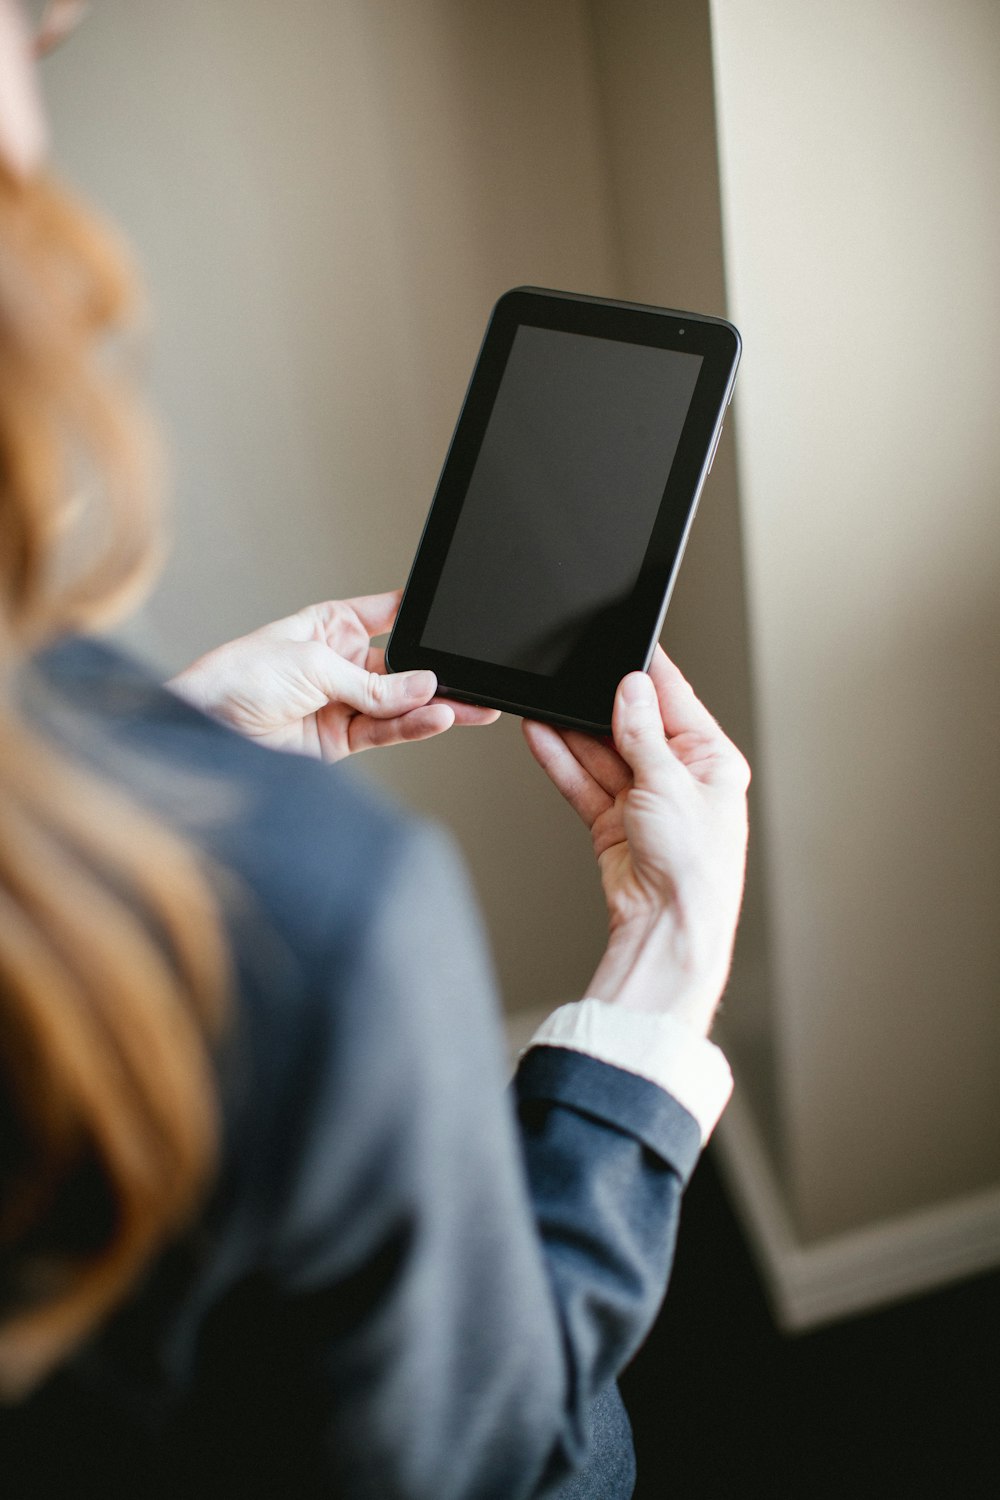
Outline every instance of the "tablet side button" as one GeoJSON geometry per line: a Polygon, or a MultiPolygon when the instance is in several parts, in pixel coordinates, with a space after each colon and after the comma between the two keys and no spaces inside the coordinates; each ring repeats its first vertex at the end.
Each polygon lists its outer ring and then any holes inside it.
{"type": "Polygon", "coordinates": [[[723,424],[720,427],[715,440],[709,460],[708,467],[706,471],[706,477],[711,471],[722,434],[723,424]]]}

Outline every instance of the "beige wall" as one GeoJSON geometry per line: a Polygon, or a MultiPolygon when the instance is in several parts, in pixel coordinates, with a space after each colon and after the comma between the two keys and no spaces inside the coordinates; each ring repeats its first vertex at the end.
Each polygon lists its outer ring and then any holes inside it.
{"type": "MultiPolygon", "coordinates": [[[[738,393],[667,622],[666,641],[755,763],[756,818],[747,913],[724,1031],[806,1241],[999,1180],[997,956],[991,903],[997,869],[996,695],[998,423],[998,14],[989,0],[916,0],[906,8],[843,0],[673,0],[172,0],[102,0],[71,47],[46,66],[62,164],[125,224],[147,269],[158,322],[152,375],[174,452],[177,548],[138,635],[171,667],[207,645],[314,598],[382,587],[404,577],[490,304],[505,287],[526,281],[732,313],[746,339],[738,393]],[[720,203],[715,141],[717,111],[724,166],[720,203]]],[[[527,1008],[580,994],[602,942],[602,912],[586,838],[525,757],[513,722],[370,759],[368,772],[455,829],[474,867],[509,1004],[527,1008]]]]}
{"type": "MultiPolygon", "coordinates": [[[[678,54],[695,45],[699,68],[675,70],[695,115],[649,193],[630,141],[659,100],[658,155],[689,107],[669,113],[675,94],[660,87],[662,20],[650,49],[641,22],[664,7],[588,5],[581,0],[103,0],[86,28],[47,66],[59,160],[123,221],[137,248],[152,290],[154,377],[174,460],[175,546],[164,580],[133,636],[169,666],[302,601],[381,587],[405,576],[490,304],[508,286],[529,282],[722,310],[721,261],[707,16],[703,2],[672,8],[678,54]],[[673,202],[679,192],[691,228],[678,240],[673,202]]],[[[577,995],[590,974],[604,936],[587,841],[526,760],[515,724],[369,761],[367,772],[455,828],[474,867],[510,1005],[530,1006],[577,995]]],[[[670,614],[669,643],[742,744],[748,736],[731,438],[724,438],[670,614]],[[699,599],[722,596],[728,607],[699,616],[699,599]]]]}
{"type": "Polygon", "coordinates": [[[904,6],[857,1],[713,0],[730,307],[745,336],[737,425],[752,631],[759,767],[764,783],[787,1186],[805,1240],[1000,1183],[1000,1020],[996,901],[1000,826],[997,667],[1000,541],[1000,195],[1000,10],[992,0],[914,0],[904,6]]]}
{"type": "MultiPolygon", "coordinates": [[[[171,667],[213,643],[314,599],[389,587],[405,578],[491,303],[508,286],[525,282],[614,293],[617,281],[604,158],[585,15],[577,0],[238,0],[101,0],[74,41],[45,68],[61,164],[126,225],[148,275],[156,318],[153,379],[172,443],[176,516],[174,557],[136,637],[171,667]]],[[[370,758],[364,766],[412,805],[452,825],[474,870],[510,1006],[544,1005],[580,995],[603,946],[604,916],[587,837],[526,755],[515,721],[370,758]]]]}

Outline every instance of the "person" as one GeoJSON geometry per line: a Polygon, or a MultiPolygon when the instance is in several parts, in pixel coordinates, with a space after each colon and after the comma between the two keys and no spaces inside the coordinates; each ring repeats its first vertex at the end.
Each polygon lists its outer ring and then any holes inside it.
{"type": "MultiPolygon", "coordinates": [[[[609,942],[585,998],[554,1011],[520,1061],[510,1091],[488,957],[461,863],[445,836],[381,801],[342,764],[352,752],[495,717],[439,700],[430,673],[387,675],[373,639],[392,622],[397,594],[318,605],[211,652],[165,687],[98,635],[147,586],[156,533],[143,466],[146,438],[132,398],[99,350],[130,313],[129,277],[110,236],[48,179],[31,35],[17,0],[0,0],[0,778],[0,1461],[5,1496],[276,1494],[487,1500],[628,1496],[635,1480],[630,1435],[614,1381],[647,1333],[665,1292],[683,1188],[730,1092],[730,1071],[708,1035],[727,976],[743,883],[748,767],[664,653],[619,686],[610,743],[531,722],[523,727],[530,752],[590,829],[609,914],[609,942]]],[[[78,6],[48,8],[40,43],[56,41],[78,6]]]]}

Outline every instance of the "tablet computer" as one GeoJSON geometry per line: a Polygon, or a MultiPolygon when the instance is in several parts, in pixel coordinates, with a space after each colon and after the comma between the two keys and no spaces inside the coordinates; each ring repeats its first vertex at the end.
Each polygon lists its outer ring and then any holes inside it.
{"type": "Polygon", "coordinates": [[[440,694],[606,735],[616,688],[624,674],[648,666],[662,624],[696,506],[712,463],[742,346],[736,328],[719,318],[523,286],[506,293],[493,309],[385,653],[389,671],[428,667],[438,675],[440,694]]]}

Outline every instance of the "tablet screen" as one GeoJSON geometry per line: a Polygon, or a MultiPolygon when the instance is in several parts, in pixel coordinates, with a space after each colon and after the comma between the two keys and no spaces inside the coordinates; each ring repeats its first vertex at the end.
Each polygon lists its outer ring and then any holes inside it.
{"type": "Polygon", "coordinates": [[[615,689],[626,672],[648,665],[659,633],[702,487],[711,466],[739,361],[740,335],[730,323],[716,317],[522,286],[502,295],[491,315],[385,652],[389,671],[425,667],[437,673],[441,694],[604,734],[609,732],[615,689]]]}
{"type": "Polygon", "coordinates": [[[571,666],[574,651],[587,639],[596,618],[633,593],[704,359],[698,354],[523,324],[517,329],[420,639],[420,646],[549,677],[571,666]]]}

